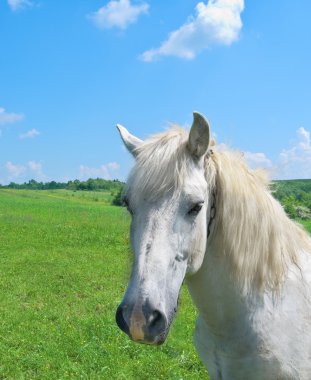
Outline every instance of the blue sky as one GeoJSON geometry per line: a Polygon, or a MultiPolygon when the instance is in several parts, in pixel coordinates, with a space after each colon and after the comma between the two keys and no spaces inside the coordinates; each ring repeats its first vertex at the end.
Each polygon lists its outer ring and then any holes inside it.
{"type": "Polygon", "coordinates": [[[0,28],[1,44],[0,67],[0,183],[21,182],[31,179],[65,181],[77,178],[100,177],[125,179],[132,164],[132,159],[122,146],[114,124],[121,123],[140,139],[165,129],[169,121],[191,126],[193,110],[203,112],[209,120],[217,142],[243,151],[251,166],[264,166],[270,170],[274,178],[311,178],[311,25],[310,20],[311,4],[310,0],[261,0],[212,0],[200,2],[193,0],[139,0],[68,0],[61,2],[49,0],[0,0],[0,28]]]}

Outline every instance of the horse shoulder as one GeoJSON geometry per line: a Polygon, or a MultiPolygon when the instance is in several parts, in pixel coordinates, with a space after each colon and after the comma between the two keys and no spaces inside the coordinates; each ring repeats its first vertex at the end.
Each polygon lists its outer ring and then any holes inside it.
{"type": "Polygon", "coordinates": [[[247,300],[248,306],[244,311],[244,316],[234,324],[232,334],[224,336],[222,331],[215,331],[212,326],[208,325],[207,321],[202,315],[197,319],[194,339],[196,348],[200,358],[208,369],[211,379],[220,379],[224,380],[245,379],[288,380],[301,379],[306,380],[310,379],[311,367],[311,254],[303,252],[298,263],[289,267],[287,279],[284,283],[280,292],[267,291],[261,296],[256,296],[247,300]]]}

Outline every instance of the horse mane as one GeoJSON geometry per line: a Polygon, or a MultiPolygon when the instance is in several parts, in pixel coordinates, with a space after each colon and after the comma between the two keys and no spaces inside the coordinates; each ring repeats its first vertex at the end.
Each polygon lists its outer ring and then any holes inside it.
{"type": "Polygon", "coordinates": [[[220,233],[225,253],[229,257],[233,273],[242,285],[247,289],[255,286],[261,288],[268,286],[275,288],[279,287],[287,271],[289,264],[294,263],[299,267],[299,255],[304,251],[311,252],[311,238],[303,228],[288,217],[280,203],[272,196],[267,174],[264,170],[252,170],[248,167],[244,158],[240,152],[216,150],[212,157],[217,173],[216,183],[217,195],[216,211],[217,215],[214,233],[220,233]]]}
{"type": "MultiPolygon", "coordinates": [[[[279,202],[275,200],[271,194],[270,185],[265,172],[250,170],[241,152],[218,150],[216,145],[205,157],[205,175],[210,191],[216,193],[216,210],[215,225],[211,237],[221,236],[223,253],[228,257],[234,277],[245,287],[257,286],[261,288],[264,286],[279,287],[290,263],[294,263],[299,266],[299,255],[303,250],[311,252],[311,239],[302,227],[289,219],[279,202]]],[[[130,174],[125,191],[125,196],[130,196],[132,202],[138,202],[146,195],[151,199],[171,190],[181,189],[191,167],[192,158],[187,148],[187,144],[189,133],[176,125],[168,130],[147,139],[135,150],[136,162],[130,174]]]]}

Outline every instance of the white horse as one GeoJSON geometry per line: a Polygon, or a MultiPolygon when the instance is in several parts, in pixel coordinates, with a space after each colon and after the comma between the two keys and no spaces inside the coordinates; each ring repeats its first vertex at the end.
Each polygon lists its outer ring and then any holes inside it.
{"type": "Polygon", "coordinates": [[[212,380],[262,380],[311,380],[311,239],[303,229],[288,218],[280,204],[272,197],[263,174],[249,169],[241,154],[228,151],[218,151],[210,141],[210,133],[208,123],[202,115],[194,112],[194,120],[190,133],[177,127],[143,141],[133,136],[124,127],[117,125],[127,149],[135,156],[135,165],[128,179],[124,200],[132,216],[131,231],[131,244],[134,255],[134,263],[128,288],[116,314],[117,323],[134,341],[152,344],[160,344],[164,342],[177,308],[178,296],[184,277],[199,313],[195,333],[195,346],[212,380]]]}

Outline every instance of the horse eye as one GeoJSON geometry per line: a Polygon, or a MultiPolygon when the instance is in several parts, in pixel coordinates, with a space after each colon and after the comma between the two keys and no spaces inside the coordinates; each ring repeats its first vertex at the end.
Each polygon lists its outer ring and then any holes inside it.
{"type": "Polygon", "coordinates": [[[188,215],[192,215],[194,216],[198,214],[202,208],[204,203],[205,202],[201,202],[196,204],[188,211],[188,215]]]}

